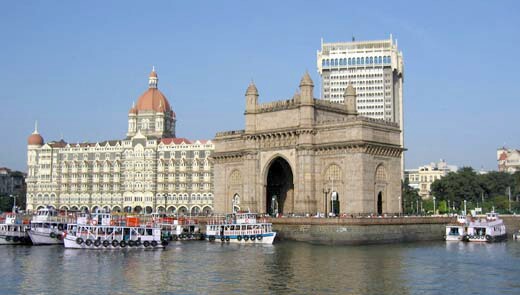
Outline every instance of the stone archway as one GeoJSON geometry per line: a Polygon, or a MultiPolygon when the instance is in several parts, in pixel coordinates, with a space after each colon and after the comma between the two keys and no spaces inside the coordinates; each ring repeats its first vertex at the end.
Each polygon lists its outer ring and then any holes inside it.
{"type": "Polygon", "coordinates": [[[294,190],[293,173],[290,165],[283,157],[277,157],[272,160],[268,167],[266,179],[266,212],[273,215],[277,213],[290,213],[294,212],[294,190]]]}

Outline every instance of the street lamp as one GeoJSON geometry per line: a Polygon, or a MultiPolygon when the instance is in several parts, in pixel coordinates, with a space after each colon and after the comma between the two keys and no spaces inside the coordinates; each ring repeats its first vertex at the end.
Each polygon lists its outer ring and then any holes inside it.
{"type": "Polygon", "coordinates": [[[436,202],[436,198],[437,197],[433,196],[433,213],[435,216],[436,212],[436,205],[435,200],[436,202]]]}
{"type": "Polygon", "coordinates": [[[13,203],[12,212],[15,213],[16,209],[16,197],[18,196],[14,195],[10,195],[11,198],[13,198],[13,203]]]}
{"type": "Polygon", "coordinates": [[[467,207],[466,208],[467,204],[467,202],[468,201],[464,200],[464,215],[467,215],[466,211],[467,207]]]}
{"type": "Polygon", "coordinates": [[[326,218],[327,216],[327,196],[330,191],[330,188],[327,189],[323,188],[324,198],[324,214],[326,218]]]}
{"type": "Polygon", "coordinates": [[[399,205],[398,212],[399,216],[401,215],[402,205],[401,200],[401,196],[398,197],[399,205]]]}

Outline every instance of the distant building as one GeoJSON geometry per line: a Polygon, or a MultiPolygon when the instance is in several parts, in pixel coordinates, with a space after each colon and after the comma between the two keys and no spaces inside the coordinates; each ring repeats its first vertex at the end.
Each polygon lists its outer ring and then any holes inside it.
{"type": "Polygon", "coordinates": [[[440,179],[446,175],[450,172],[455,172],[458,170],[457,166],[449,165],[442,159],[437,163],[431,163],[428,165],[422,166],[417,169],[409,169],[405,170],[405,178],[407,178],[411,187],[419,190],[419,195],[423,198],[429,198],[431,195],[430,191],[431,185],[435,180],[440,179]]]}
{"type": "Polygon", "coordinates": [[[507,149],[506,147],[502,147],[497,150],[498,172],[504,172],[512,173],[520,171],[520,150],[514,149],[507,149]]]}
{"type": "Polygon", "coordinates": [[[403,116],[403,93],[404,69],[402,52],[398,51],[397,44],[390,35],[389,39],[383,40],[361,41],[326,43],[321,43],[321,50],[317,52],[317,62],[318,72],[321,76],[321,98],[332,102],[343,103],[343,95],[349,83],[355,88],[357,95],[356,103],[358,115],[362,116],[394,122],[398,123],[402,128],[403,116]]]}
{"type": "Polygon", "coordinates": [[[68,143],[62,140],[45,143],[37,128],[28,139],[28,176],[27,209],[34,210],[46,206],[52,206],[59,209],[82,210],[94,212],[98,210],[132,212],[136,213],[158,211],[199,214],[213,212],[213,167],[209,158],[214,149],[213,142],[206,140],[191,140],[176,137],[175,129],[176,117],[167,99],[157,87],[158,79],[156,72],[152,71],[149,77],[149,88],[139,97],[137,104],[133,105],[128,114],[128,128],[125,139],[88,143],[68,143]]]}
{"type": "Polygon", "coordinates": [[[11,169],[4,167],[0,167],[0,196],[16,195],[20,195],[25,194],[26,185],[25,184],[25,174],[21,172],[17,171],[12,171],[11,169]]]}

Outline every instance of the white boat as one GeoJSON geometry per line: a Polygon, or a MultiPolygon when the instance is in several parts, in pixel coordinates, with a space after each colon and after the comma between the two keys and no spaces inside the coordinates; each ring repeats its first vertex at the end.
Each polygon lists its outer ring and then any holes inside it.
{"type": "Polygon", "coordinates": [[[520,240],[520,229],[519,231],[513,234],[512,237],[514,240],[520,240]]]}
{"type": "Polygon", "coordinates": [[[14,213],[7,213],[1,218],[0,223],[0,244],[14,244],[12,245],[21,244],[31,244],[31,241],[27,233],[28,231],[28,220],[24,220],[22,216],[13,212],[14,213]]]}
{"type": "Polygon", "coordinates": [[[494,212],[486,213],[486,219],[477,219],[470,222],[467,229],[467,234],[463,236],[463,241],[472,242],[494,242],[501,241],[507,239],[506,227],[503,222],[498,216],[498,214],[494,212]]]}
{"type": "Polygon", "coordinates": [[[152,213],[152,220],[153,224],[161,228],[162,234],[163,239],[171,241],[184,240],[204,240],[205,236],[200,229],[200,226],[197,220],[187,217],[179,217],[169,216],[164,213],[152,213]]]}
{"type": "Polygon", "coordinates": [[[28,233],[33,245],[40,245],[63,244],[63,234],[67,227],[67,224],[74,223],[74,217],[63,214],[52,208],[42,208],[37,211],[36,215],[34,215],[30,223],[30,227],[28,233]]]}
{"type": "Polygon", "coordinates": [[[468,223],[466,217],[467,216],[460,215],[462,216],[457,216],[457,222],[453,224],[448,224],[446,225],[446,229],[445,240],[448,241],[462,241],[462,240],[465,235],[467,231],[468,223]]]}
{"type": "Polygon", "coordinates": [[[139,219],[136,217],[127,217],[126,220],[113,220],[110,214],[106,213],[95,213],[93,214],[81,214],[76,224],[69,225],[64,236],[64,244],[65,248],[81,249],[108,249],[112,250],[128,248],[131,249],[158,249],[165,248],[169,243],[161,239],[161,228],[153,225],[148,226],[139,224],[139,219]]]}
{"type": "Polygon", "coordinates": [[[276,232],[272,231],[272,223],[268,223],[264,221],[257,221],[257,215],[253,213],[236,213],[232,214],[228,214],[225,218],[218,218],[214,220],[210,220],[207,225],[206,231],[206,235],[209,241],[219,240],[222,242],[226,242],[250,244],[272,244],[276,236],[276,232]]]}

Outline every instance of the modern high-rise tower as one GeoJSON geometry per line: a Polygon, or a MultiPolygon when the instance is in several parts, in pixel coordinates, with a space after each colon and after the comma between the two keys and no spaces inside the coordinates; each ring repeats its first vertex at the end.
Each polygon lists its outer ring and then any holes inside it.
{"type": "Polygon", "coordinates": [[[357,111],[362,116],[396,122],[402,127],[403,119],[403,61],[402,52],[398,51],[397,43],[391,36],[386,40],[325,43],[321,42],[321,49],[317,53],[317,63],[318,71],[321,76],[321,99],[342,103],[344,93],[349,83],[353,84],[357,94],[357,111]]]}

